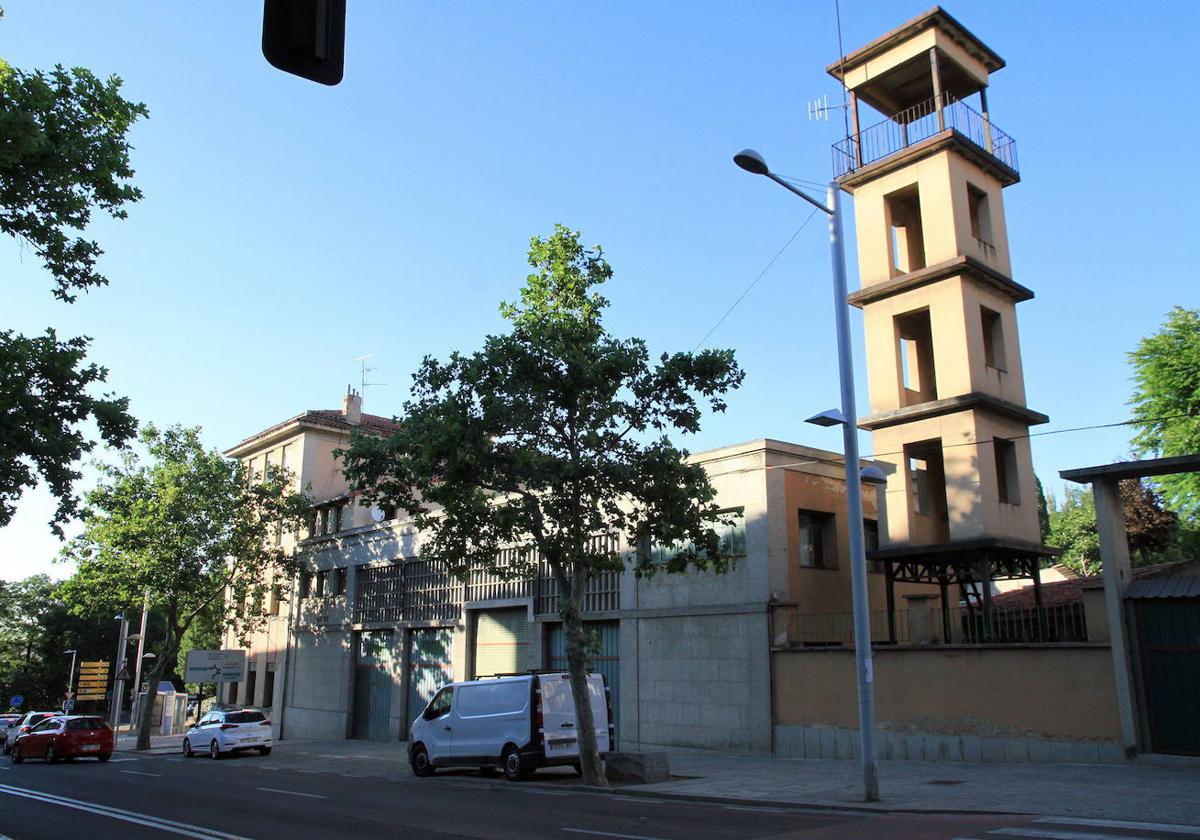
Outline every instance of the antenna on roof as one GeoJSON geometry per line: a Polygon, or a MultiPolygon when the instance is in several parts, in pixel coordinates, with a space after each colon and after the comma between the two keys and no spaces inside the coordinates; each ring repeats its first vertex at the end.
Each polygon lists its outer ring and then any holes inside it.
{"type": "Polygon", "coordinates": [[[829,109],[846,109],[848,106],[844,104],[840,104],[829,105],[827,95],[822,95],[820,98],[812,100],[808,103],[808,117],[809,121],[822,121],[829,122],[829,109]]]}
{"type": "Polygon", "coordinates": [[[369,353],[354,358],[352,361],[359,364],[360,368],[360,389],[359,394],[365,399],[365,393],[368,386],[379,386],[386,385],[389,383],[373,382],[367,382],[367,374],[376,370],[377,368],[368,366],[367,361],[375,357],[375,353],[369,353]]]}

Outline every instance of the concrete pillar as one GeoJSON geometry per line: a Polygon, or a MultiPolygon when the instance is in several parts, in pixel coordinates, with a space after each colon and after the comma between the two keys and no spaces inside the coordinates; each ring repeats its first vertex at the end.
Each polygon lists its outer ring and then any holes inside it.
{"type": "Polygon", "coordinates": [[[1106,610],[1123,747],[1127,758],[1134,758],[1138,752],[1137,729],[1132,696],[1132,670],[1129,656],[1127,631],[1123,616],[1123,598],[1131,580],[1131,568],[1118,479],[1098,479],[1092,482],[1104,583],[1106,610]]]}

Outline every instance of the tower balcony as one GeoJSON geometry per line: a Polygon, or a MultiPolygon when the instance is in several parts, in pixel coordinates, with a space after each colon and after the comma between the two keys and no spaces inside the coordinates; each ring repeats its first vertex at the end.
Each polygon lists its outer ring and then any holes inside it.
{"type": "Polygon", "coordinates": [[[962,101],[943,94],[941,98],[935,97],[912,106],[833,145],[834,178],[848,188],[891,169],[890,164],[903,165],[909,161],[954,145],[995,174],[1005,184],[1017,183],[1019,175],[1015,141],[992,122],[990,117],[975,110],[962,101]]]}

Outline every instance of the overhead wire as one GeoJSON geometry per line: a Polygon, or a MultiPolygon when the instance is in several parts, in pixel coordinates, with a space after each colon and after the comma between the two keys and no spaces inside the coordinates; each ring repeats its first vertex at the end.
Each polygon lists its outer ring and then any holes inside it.
{"type": "Polygon", "coordinates": [[[818,211],[814,208],[801,224],[758,274],[734,301],[725,312],[694,347],[693,352],[698,351],[747,295],[762,279],[780,257],[809,223],[818,211]]]}

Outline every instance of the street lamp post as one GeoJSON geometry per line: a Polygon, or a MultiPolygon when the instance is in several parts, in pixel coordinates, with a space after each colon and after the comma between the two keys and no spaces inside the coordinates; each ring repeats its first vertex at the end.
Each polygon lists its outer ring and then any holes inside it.
{"type": "Polygon", "coordinates": [[[122,708],[125,681],[122,675],[126,666],[126,651],[128,623],[123,610],[114,620],[120,621],[119,637],[115,662],[115,667],[113,687],[113,700],[110,710],[114,731],[120,726],[120,716],[122,708]]]}
{"type": "MultiPolygon", "coordinates": [[[[67,681],[66,698],[67,701],[72,701],[73,708],[74,683],[74,679],[76,659],[78,651],[74,649],[63,650],[64,655],[71,654],[71,663],[67,681]]],[[[64,712],[67,711],[64,707],[64,712]]]]}
{"type": "Polygon", "coordinates": [[[850,556],[861,749],[861,764],[865,802],[879,800],[878,775],[873,743],[874,718],[873,669],[867,585],[858,440],[855,420],[857,416],[847,302],[847,288],[840,194],[837,182],[829,182],[827,190],[827,204],[823,204],[770,171],[763,157],[749,148],[734,155],[734,162],[741,168],[754,174],[763,175],[828,214],[834,291],[834,301],[841,397],[841,423],[843,428],[850,556]]]}

